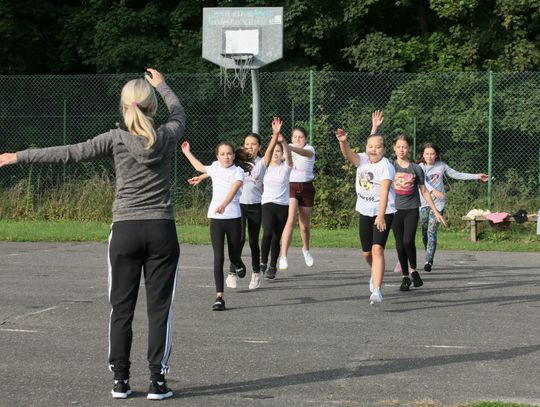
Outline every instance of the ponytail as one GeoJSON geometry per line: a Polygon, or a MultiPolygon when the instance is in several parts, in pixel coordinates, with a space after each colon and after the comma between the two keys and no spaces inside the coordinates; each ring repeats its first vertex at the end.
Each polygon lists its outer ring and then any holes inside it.
{"type": "Polygon", "coordinates": [[[149,149],[155,144],[157,136],[154,127],[153,117],[157,107],[157,99],[153,87],[144,79],[136,79],[130,81],[123,87],[121,95],[121,102],[124,121],[128,132],[132,134],[144,137],[147,141],[145,148],[149,149]]]}
{"type": "Polygon", "coordinates": [[[237,166],[241,168],[246,172],[250,174],[253,167],[253,163],[250,158],[250,155],[246,153],[246,151],[242,149],[238,149],[235,151],[235,155],[234,164],[237,166]]]}

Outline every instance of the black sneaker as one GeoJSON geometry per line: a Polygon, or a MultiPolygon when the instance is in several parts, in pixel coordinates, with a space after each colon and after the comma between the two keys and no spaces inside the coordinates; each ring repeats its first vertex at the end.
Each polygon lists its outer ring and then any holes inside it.
{"type": "Polygon", "coordinates": [[[260,266],[260,272],[261,272],[265,273],[267,269],[267,264],[261,263],[260,266]]]}
{"type": "Polygon", "coordinates": [[[224,299],[221,297],[217,297],[212,307],[212,310],[215,311],[224,311],[226,308],[224,299]]]}
{"type": "Polygon", "coordinates": [[[265,274],[265,278],[271,280],[272,280],[275,278],[277,271],[275,267],[269,267],[266,272],[265,274]]]}
{"type": "Polygon", "coordinates": [[[413,271],[411,275],[414,287],[421,287],[423,284],[423,282],[418,272],[417,271],[413,271]]]}
{"type": "Polygon", "coordinates": [[[162,400],[173,396],[173,392],[168,388],[165,381],[161,382],[155,381],[151,381],[150,384],[147,399],[152,400],[162,400]]]}
{"type": "Polygon", "coordinates": [[[116,399],[124,399],[128,397],[132,392],[130,388],[128,380],[116,380],[115,379],[113,388],[111,391],[112,397],[116,399]]]}
{"type": "Polygon", "coordinates": [[[411,280],[408,276],[404,276],[402,279],[402,282],[399,289],[401,291],[409,291],[409,288],[411,284],[411,280]]]}
{"type": "Polygon", "coordinates": [[[228,271],[232,274],[236,274],[239,278],[244,278],[246,274],[246,267],[243,263],[239,266],[237,266],[231,263],[230,266],[230,271],[228,271]]]}
{"type": "Polygon", "coordinates": [[[432,268],[432,263],[428,262],[426,262],[424,266],[424,271],[429,272],[431,272],[432,268]]]}

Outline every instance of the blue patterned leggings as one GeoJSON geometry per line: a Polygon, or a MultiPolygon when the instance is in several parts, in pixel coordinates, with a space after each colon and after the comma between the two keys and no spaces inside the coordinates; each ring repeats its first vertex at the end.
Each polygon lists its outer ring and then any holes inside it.
{"type": "MultiPolygon", "coordinates": [[[[439,225],[439,223],[436,219],[430,207],[424,207],[420,209],[420,219],[422,230],[422,238],[425,249],[426,250],[425,261],[432,264],[433,262],[437,244],[437,232],[439,225]]],[[[441,215],[445,214],[444,213],[444,209],[440,211],[441,215]]]]}

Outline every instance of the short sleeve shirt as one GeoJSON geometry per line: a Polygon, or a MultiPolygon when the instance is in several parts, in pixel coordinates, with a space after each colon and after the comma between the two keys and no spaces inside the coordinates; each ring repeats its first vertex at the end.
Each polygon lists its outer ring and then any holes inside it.
{"type": "Polygon", "coordinates": [[[267,168],[264,177],[264,189],[262,197],[262,204],[273,202],[280,205],[289,205],[289,179],[292,169],[286,163],[282,162],[281,165],[275,167],[271,165],[267,168]]]}
{"type": "Polygon", "coordinates": [[[242,188],[237,191],[232,201],[228,204],[223,213],[215,213],[216,209],[223,201],[233,186],[234,182],[239,181],[243,182],[245,175],[243,170],[235,165],[231,165],[230,167],[222,167],[218,161],[214,161],[211,165],[205,167],[207,174],[211,177],[212,183],[212,199],[207,214],[207,218],[222,219],[232,219],[241,217],[240,204],[239,204],[242,188]]]}
{"type": "Polygon", "coordinates": [[[411,162],[408,167],[402,167],[394,160],[395,175],[394,179],[395,201],[395,205],[396,209],[414,209],[420,207],[420,201],[419,186],[424,184],[424,173],[421,167],[417,164],[411,162]]]}
{"type": "MultiPolygon", "coordinates": [[[[303,156],[294,152],[292,152],[293,167],[290,178],[290,182],[308,182],[313,180],[314,176],[313,172],[315,160],[315,150],[313,146],[306,144],[303,148],[313,153],[313,156],[309,157],[303,156]]],[[[292,144],[289,145],[293,146],[292,144]]]]}
{"type": "MultiPolygon", "coordinates": [[[[373,163],[369,160],[367,154],[359,153],[360,163],[357,168],[355,184],[357,197],[356,205],[356,209],[361,215],[373,217],[377,215],[380,201],[381,187],[381,181],[386,180],[394,181],[395,171],[394,167],[387,158],[383,157],[379,162],[373,163]]],[[[385,213],[390,214],[396,212],[395,205],[395,194],[392,182],[389,191],[387,205],[385,213]]]]}
{"type": "Polygon", "coordinates": [[[245,172],[245,177],[243,182],[242,193],[240,199],[240,204],[260,204],[263,190],[263,179],[266,168],[264,164],[264,160],[259,157],[257,157],[254,164],[252,166],[250,173],[245,172]]]}

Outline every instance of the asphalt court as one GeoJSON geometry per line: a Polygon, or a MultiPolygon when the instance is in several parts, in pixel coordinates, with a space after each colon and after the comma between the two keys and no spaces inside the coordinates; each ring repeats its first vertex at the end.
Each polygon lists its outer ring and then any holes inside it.
{"type": "MultiPolygon", "coordinates": [[[[313,249],[315,267],[306,268],[299,249],[293,248],[289,257],[290,271],[279,272],[275,281],[265,283],[260,290],[248,291],[249,273],[236,290],[226,290],[227,312],[211,312],[214,293],[211,246],[181,245],[181,272],[174,308],[174,344],[168,381],[175,398],[161,402],[167,405],[196,406],[450,406],[480,400],[498,400],[540,404],[540,253],[462,252],[437,252],[433,273],[422,273],[426,285],[405,293],[398,292],[400,277],[391,271],[396,261],[395,250],[388,250],[382,307],[369,307],[368,272],[358,249],[313,249]]],[[[129,400],[113,400],[110,396],[112,377],[107,368],[109,306],[107,299],[107,245],[99,243],[0,243],[0,347],[2,354],[0,389],[0,406],[142,406],[152,402],[147,400],[146,338],[147,324],[143,283],[134,323],[131,384],[135,394],[129,400]]],[[[244,251],[245,262],[249,265],[249,250],[244,251]]]]}

